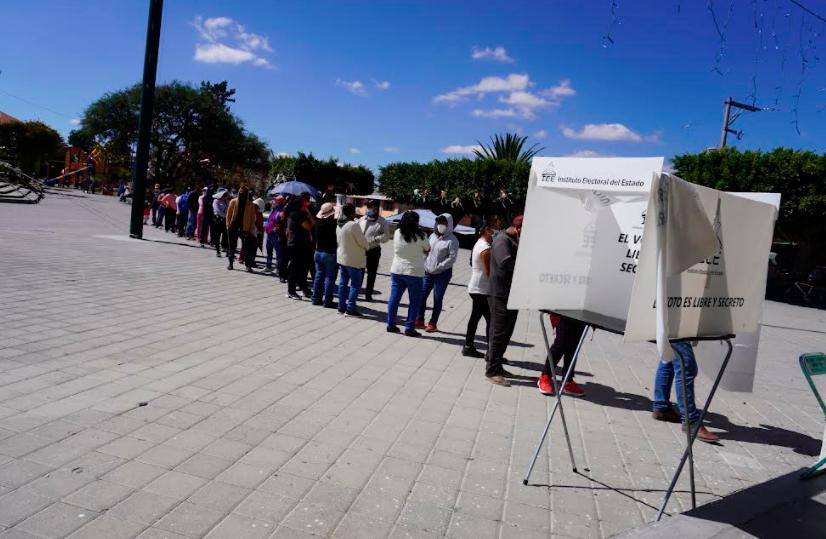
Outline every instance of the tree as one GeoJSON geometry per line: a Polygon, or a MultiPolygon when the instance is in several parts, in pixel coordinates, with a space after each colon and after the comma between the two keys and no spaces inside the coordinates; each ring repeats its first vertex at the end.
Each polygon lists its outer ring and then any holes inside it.
{"type": "Polygon", "coordinates": [[[487,145],[477,141],[480,147],[479,149],[474,149],[474,153],[479,159],[498,160],[502,160],[525,163],[529,163],[536,154],[544,149],[536,144],[527,149],[523,149],[528,137],[506,132],[505,136],[497,134],[491,137],[491,144],[487,145]]]}
{"type": "Polygon", "coordinates": [[[337,192],[355,194],[368,194],[374,191],[374,174],[369,168],[360,165],[342,164],[335,158],[331,157],[326,160],[319,160],[311,153],[298,152],[296,156],[282,155],[273,157],[270,164],[270,175],[274,178],[281,175],[286,179],[295,179],[309,184],[322,191],[330,184],[335,184],[337,192]]]}
{"type": "Polygon", "coordinates": [[[801,276],[807,274],[813,264],[826,264],[826,182],[826,154],[820,155],[813,152],[778,148],[770,152],[752,151],[741,152],[733,147],[717,151],[708,151],[697,154],[678,155],[672,159],[675,172],[679,177],[694,183],[728,191],[777,192],[783,194],[777,225],[777,236],[799,245],[793,266],[794,272],[801,276]]]}
{"type": "MultiPolygon", "coordinates": [[[[241,120],[230,111],[230,104],[234,102],[235,90],[228,87],[227,81],[218,83],[202,82],[198,88],[188,84],[175,81],[157,87],[150,142],[150,175],[155,182],[175,185],[181,188],[185,183],[208,182],[242,182],[249,176],[257,177],[268,172],[269,164],[269,151],[260,139],[246,131],[241,120]]],[[[102,145],[114,161],[129,165],[136,145],[140,98],[140,85],[135,86],[120,91],[106,94],[87,108],[83,115],[80,128],[72,133],[72,141],[87,144],[91,141],[102,145]]]]}
{"type": "Polygon", "coordinates": [[[41,121],[29,121],[27,122],[13,122],[0,124],[0,146],[5,158],[11,161],[23,171],[34,176],[39,176],[42,163],[54,159],[62,159],[60,153],[63,147],[63,140],[59,133],[41,121]]]}

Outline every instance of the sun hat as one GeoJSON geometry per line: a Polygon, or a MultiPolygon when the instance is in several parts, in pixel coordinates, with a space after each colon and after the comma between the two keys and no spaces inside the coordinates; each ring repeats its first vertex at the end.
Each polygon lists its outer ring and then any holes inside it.
{"type": "Polygon", "coordinates": [[[220,199],[229,194],[229,191],[226,189],[219,189],[214,196],[215,199],[220,199]]]}
{"type": "Polygon", "coordinates": [[[254,203],[263,213],[266,204],[264,200],[263,199],[259,197],[253,201],[253,205],[254,203]]]}
{"type": "Polygon", "coordinates": [[[316,217],[322,219],[327,218],[335,214],[335,207],[333,203],[329,202],[322,203],[322,205],[316,217]]]}

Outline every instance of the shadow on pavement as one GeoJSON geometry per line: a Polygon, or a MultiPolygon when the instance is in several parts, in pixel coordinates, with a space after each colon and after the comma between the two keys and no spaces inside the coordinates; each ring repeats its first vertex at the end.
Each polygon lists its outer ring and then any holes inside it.
{"type": "Polygon", "coordinates": [[[779,537],[798,538],[826,538],[826,505],[812,498],[816,496],[823,500],[822,494],[826,491],[826,476],[804,481],[799,479],[801,469],[740,491],[685,513],[685,517],[729,524],[750,535],[760,538],[775,538],[779,537]]]}
{"type": "MultiPolygon", "coordinates": [[[[779,447],[787,447],[802,455],[815,456],[819,454],[821,441],[804,434],[783,428],[769,425],[749,426],[738,425],[733,423],[724,415],[710,411],[706,416],[708,426],[722,432],[717,432],[722,442],[729,441],[739,441],[779,447]]],[[[585,399],[601,406],[607,406],[634,411],[643,411],[648,412],[652,410],[652,401],[647,397],[631,393],[617,391],[612,387],[594,382],[588,382],[583,384],[586,391],[585,399]]]]}

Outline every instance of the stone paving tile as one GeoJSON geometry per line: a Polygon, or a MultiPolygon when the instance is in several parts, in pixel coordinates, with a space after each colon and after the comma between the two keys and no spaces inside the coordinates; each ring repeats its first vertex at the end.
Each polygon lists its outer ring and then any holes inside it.
{"type": "MultiPolygon", "coordinates": [[[[5,534],[26,534],[24,527],[53,519],[57,530],[72,506],[88,513],[107,511],[74,531],[72,537],[306,537],[315,534],[337,537],[606,537],[651,521],[684,442],[679,427],[650,421],[650,387],[657,360],[650,344],[621,344],[621,338],[599,332],[583,347],[577,378],[587,391],[586,399],[564,401],[580,475],[571,473],[560,425],[555,423],[527,488],[520,483],[551,402],[537,393],[533,379],[543,359],[536,313],[520,313],[509,357],[526,382],[508,389],[491,386],[482,375],[484,362],[462,357],[459,352],[469,307],[466,264],[457,264],[438,333],[415,340],[385,334],[382,323],[348,318],[283,298],[283,290],[271,277],[226,271],[210,252],[175,245],[188,243],[150,228],[143,243],[127,239],[128,207],[106,197],[49,197],[35,208],[4,206],[0,216],[0,250],[15,250],[16,259],[0,258],[0,273],[25,287],[0,282],[0,526],[5,534]],[[172,288],[187,302],[160,301],[145,290],[172,288]],[[205,280],[223,295],[203,294],[205,280]]],[[[751,396],[719,391],[709,425],[723,434],[722,445],[696,448],[698,499],[707,502],[808,465],[820,442],[822,415],[793,362],[798,353],[826,348],[826,313],[767,302],[755,391],[751,396]]],[[[390,256],[385,252],[377,285],[386,301],[390,256]]],[[[671,511],[690,508],[687,494],[676,493],[671,511]]],[[[701,401],[711,383],[701,375],[695,389],[701,401]]],[[[383,303],[362,306],[381,315],[383,303]]]]}
{"type": "Polygon", "coordinates": [[[38,536],[49,538],[60,538],[65,537],[78,528],[92,520],[97,516],[95,512],[62,503],[55,503],[38,513],[30,517],[15,527],[38,536]]]}

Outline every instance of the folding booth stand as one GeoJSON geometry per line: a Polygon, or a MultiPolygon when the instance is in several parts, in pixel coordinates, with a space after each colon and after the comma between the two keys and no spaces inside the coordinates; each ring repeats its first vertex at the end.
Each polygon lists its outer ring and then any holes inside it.
{"type": "MultiPolygon", "coordinates": [[[[543,430],[522,485],[528,485],[530,477],[542,447],[547,437],[551,425],[558,409],[562,420],[563,430],[571,460],[572,471],[576,473],[577,469],[564,412],[561,389],[571,378],[575,370],[579,354],[589,330],[594,331],[599,329],[616,334],[624,335],[625,321],[591,312],[579,310],[540,310],[540,323],[546,350],[546,358],[550,360],[550,343],[545,323],[550,313],[582,322],[586,325],[569,366],[564,375],[561,385],[557,384],[555,375],[551,377],[555,396],[555,402],[543,430]]],[[[698,430],[686,428],[686,446],[680,461],[668,487],[657,517],[660,520],[687,460],[689,464],[689,471],[692,508],[696,508],[696,496],[694,476],[694,463],[692,447],[698,430]]],[[[700,414],[698,425],[701,425],[728,364],[733,348],[731,341],[734,335],[694,338],[686,339],[673,339],[669,342],[700,341],[722,341],[727,343],[727,352],[700,414]]],[[[687,410],[687,391],[685,377],[682,375],[683,410],[687,410]]],[[[676,355],[681,367],[681,373],[685,373],[685,365],[681,354],[676,355]]]]}

